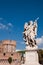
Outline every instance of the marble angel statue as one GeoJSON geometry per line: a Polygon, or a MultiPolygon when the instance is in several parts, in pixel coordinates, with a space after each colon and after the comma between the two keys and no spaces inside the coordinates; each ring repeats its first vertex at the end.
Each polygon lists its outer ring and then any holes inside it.
{"type": "Polygon", "coordinates": [[[35,38],[37,35],[37,21],[36,19],[33,23],[33,21],[29,21],[29,23],[25,23],[24,28],[23,36],[24,34],[23,39],[25,40],[26,44],[27,45],[32,46],[32,47],[36,45],[36,41],[35,38]]]}

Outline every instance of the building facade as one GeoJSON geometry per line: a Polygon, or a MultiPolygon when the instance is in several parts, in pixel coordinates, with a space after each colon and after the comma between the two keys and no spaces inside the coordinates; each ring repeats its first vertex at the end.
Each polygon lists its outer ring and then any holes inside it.
{"type": "Polygon", "coordinates": [[[9,64],[8,60],[10,56],[12,58],[12,62],[11,65],[21,65],[21,54],[17,52],[16,51],[16,41],[12,40],[3,40],[1,41],[0,42],[0,65],[10,65],[10,62],[9,64]]]}

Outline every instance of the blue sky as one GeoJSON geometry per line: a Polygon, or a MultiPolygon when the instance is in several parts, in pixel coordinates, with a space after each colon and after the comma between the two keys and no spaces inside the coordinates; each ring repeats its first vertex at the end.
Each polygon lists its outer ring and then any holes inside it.
{"type": "MultiPolygon", "coordinates": [[[[2,28],[0,28],[0,40],[10,39],[11,40],[16,40],[17,42],[17,49],[24,49],[25,48],[25,44],[21,43],[24,42],[23,39],[23,34],[22,33],[24,29],[24,23],[30,21],[28,20],[33,20],[34,21],[38,16],[39,18],[39,19],[37,23],[38,23],[38,33],[37,37],[39,37],[43,36],[43,0],[0,0],[0,23],[2,26],[2,28]],[[4,27],[4,28],[3,29],[3,27],[4,27]]],[[[39,47],[43,47],[43,44],[39,46],[39,47]]]]}

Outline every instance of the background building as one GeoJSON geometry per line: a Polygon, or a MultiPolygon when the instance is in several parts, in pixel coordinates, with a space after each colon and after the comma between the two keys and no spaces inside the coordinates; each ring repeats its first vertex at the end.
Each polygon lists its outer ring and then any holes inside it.
{"type": "Polygon", "coordinates": [[[21,63],[21,53],[16,52],[16,41],[10,40],[4,40],[0,41],[0,65],[9,65],[9,64],[8,60],[10,56],[12,58],[12,62],[11,65],[20,65],[21,63]]]}

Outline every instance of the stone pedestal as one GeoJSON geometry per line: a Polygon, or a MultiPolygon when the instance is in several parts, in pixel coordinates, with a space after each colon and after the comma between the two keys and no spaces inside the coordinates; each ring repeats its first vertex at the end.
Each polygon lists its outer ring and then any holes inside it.
{"type": "Polygon", "coordinates": [[[26,47],[25,58],[25,65],[41,65],[39,63],[37,50],[38,49],[37,46],[33,47],[26,46],[28,47],[26,47]]]}
{"type": "Polygon", "coordinates": [[[25,64],[21,64],[24,65],[41,65],[39,64],[38,53],[37,54],[38,47],[36,46],[34,47],[26,46],[25,59],[25,64]]]}
{"type": "Polygon", "coordinates": [[[26,51],[26,56],[25,61],[25,65],[39,65],[38,56],[38,54],[36,50],[28,50],[30,51],[26,51]]]}

